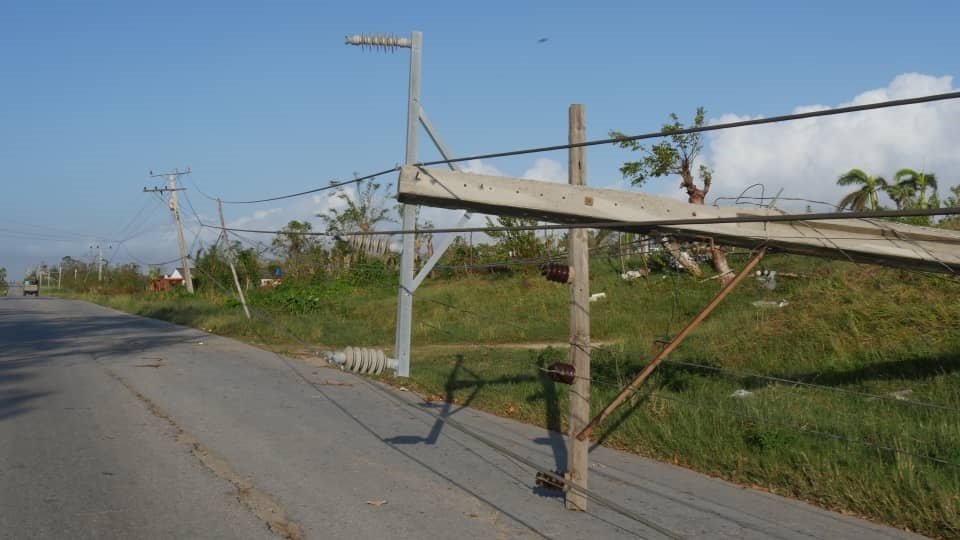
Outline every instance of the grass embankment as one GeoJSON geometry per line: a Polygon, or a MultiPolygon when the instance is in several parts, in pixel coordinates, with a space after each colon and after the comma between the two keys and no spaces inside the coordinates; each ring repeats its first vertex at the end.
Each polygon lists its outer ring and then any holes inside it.
{"type": "MultiPolygon", "coordinates": [[[[803,275],[796,279],[780,278],[773,292],[748,279],[711,315],[619,412],[605,422],[594,435],[605,444],[726,478],[939,537],[960,537],[960,466],[960,449],[960,282],[941,277],[797,257],[771,256],[764,263],[769,268],[803,275]],[[881,396],[885,399],[752,377],[745,372],[881,396]],[[787,300],[783,308],[755,308],[753,300],[787,300]],[[753,393],[746,397],[730,397],[740,389],[753,393]],[[942,408],[918,405],[914,402],[935,403],[942,408]]],[[[565,429],[567,387],[542,377],[538,367],[566,359],[566,349],[527,350],[489,347],[507,342],[566,342],[568,312],[566,288],[534,276],[427,282],[416,295],[414,322],[414,358],[409,385],[423,393],[561,431],[565,429]]],[[[600,262],[593,267],[591,291],[605,291],[608,298],[592,304],[592,339],[612,343],[593,353],[593,408],[598,411],[649,358],[656,340],[674,335],[717,292],[717,284],[670,273],[632,282],[621,282],[614,268],[600,262]]],[[[383,346],[392,343],[396,296],[390,284],[368,287],[322,287],[297,292],[282,302],[258,292],[251,301],[298,335],[319,346],[383,346]]],[[[298,347],[279,331],[262,322],[248,323],[233,303],[219,297],[98,297],[94,299],[113,307],[256,341],[275,349],[298,347]]]]}

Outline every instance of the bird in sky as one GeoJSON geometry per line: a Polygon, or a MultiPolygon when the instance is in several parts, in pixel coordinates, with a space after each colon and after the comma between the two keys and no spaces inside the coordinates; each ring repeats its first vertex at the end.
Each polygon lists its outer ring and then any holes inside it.
{"type": "Polygon", "coordinates": [[[549,38],[547,37],[543,37],[539,39],[538,38],[537,43],[543,43],[547,42],[549,38]]]}

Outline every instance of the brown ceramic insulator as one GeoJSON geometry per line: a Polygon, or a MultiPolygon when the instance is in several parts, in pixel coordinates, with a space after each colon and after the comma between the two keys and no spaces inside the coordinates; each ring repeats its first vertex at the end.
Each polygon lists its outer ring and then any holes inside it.
{"type": "Polygon", "coordinates": [[[558,479],[541,472],[537,472],[536,477],[536,486],[553,491],[565,491],[565,482],[560,479],[564,477],[563,473],[555,471],[551,471],[558,479]]]}
{"type": "Polygon", "coordinates": [[[569,266],[555,263],[547,263],[541,267],[541,273],[547,280],[560,283],[569,283],[572,278],[572,271],[569,266]]]}
{"type": "Polygon", "coordinates": [[[572,384],[576,376],[576,370],[572,364],[558,362],[551,365],[547,368],[547,373],[550,378],[555,381],[567,384],[572,384]]]}

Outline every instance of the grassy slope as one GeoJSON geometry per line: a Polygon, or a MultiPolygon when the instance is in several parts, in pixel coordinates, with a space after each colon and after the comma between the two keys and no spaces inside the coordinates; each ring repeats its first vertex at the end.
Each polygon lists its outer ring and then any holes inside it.
{"type": "MultiPolygon", "coordinates": [[[[774,292],[749,279],[671,356],[671,360],[757,373],[881,395],[909,390],[909,399],[945,405],[946,411],[667,363],[596,435],[606,444],[717,475],[938,536],[960,537],[960,468],[914,457],[910,453],[960,463],[960,302],[960,282],[939,277],[800,257],[770,256],[763,262],[768,268],[805,275],[797,279],[780,278],[774,292]],[[783,309],[757,309],[751,301],[787,299],[783,309]],[[754,392],[748,399],[729,398],[737,388],[754,392]]],[[[490,347],[500,343],[567,341],[567,289],[534,276],[427,282],[416,295],[412,385],[422,392],[562,431],[566,409],[566,388],[540,376],[538,366],[566,359],[566,350],[531,351],[490,347]]],[[[592,273],[592,292],[607,291],[607,299],[592,305],[592,339],[612,343],[594,352],[594,406],[597,410],[648,360],[656,340],[674,335],[717,291],[717,282],[699,283],[689,277],[670,273],[632,282],[620,281],[615,268],[597,261],[592,273]]],[[[301,316],[290,313],[299,304],[267,309],[273,318],[311,343],[333,347],[356,345],[385,347],[393,341],[394,293],[388,286],[297,292],[298,303],[307,295],[316,295],[315,310],[301,316]]],[[[247,323],[238,310],[215,298],[152,300],[106,297],[98,300],[126,310],[242,337],[276,347],[296,349],[282,333],[263,323],[247,323]]]]}

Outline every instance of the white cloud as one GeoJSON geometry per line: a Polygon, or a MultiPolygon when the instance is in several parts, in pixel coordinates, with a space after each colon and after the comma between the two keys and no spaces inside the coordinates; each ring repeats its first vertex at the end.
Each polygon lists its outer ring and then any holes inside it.
{"type": "Polygon", "coordinates": [[[505,176],[506,174],[494,166],[480,160],[471,160],[460,166],[460,170],[465,172],[495,176],[505,176]]]}
{"type": "MultiPolygon", "coordinates": [[[[753,183],[763,183],[767,197],[774,195],[782,188],[784,197],[801,197],[835,204],[850,188],[836,187],[836,178],[851,168],[858,168],[891,180],[897,169],[908,168],[937,173],[942,193],[957,183],[960,170],[960,154],[954,151],[960,140],[960,102],[946,101],[853,113],[829,117],[718,131],[708,135],[705,160],[714,170],[714,183],[707,203],[719,196],[736,196],[753,183]]],[[[862,92],[840,106],[863,104],[953,91],[952,78],[910,73],[898,76],[886,87],[862,92]]],[[[728,114],[716,119],[718,123],[748,119],[752,117],[728,114]]],[[[829,109],[824,105],[798,106],[794,112],[829,109]]],[[[792,205],[785,203],[781,207],[803,209],[803,202],[792,205]]],[[[759,189],[749,194],[759,195],[759,189]]],[[[826,210],[815,205],[814,210],[826,210]]]]}
{"type": "Polygon", "coordinates": [[[540,180],[561,183],[567,183],[569,179],[566,169],[562,164],[554,160],[543,158],[538,158],[532,167],[528,169],[523,173],[522,178],[527,179],[540,180]]]}

